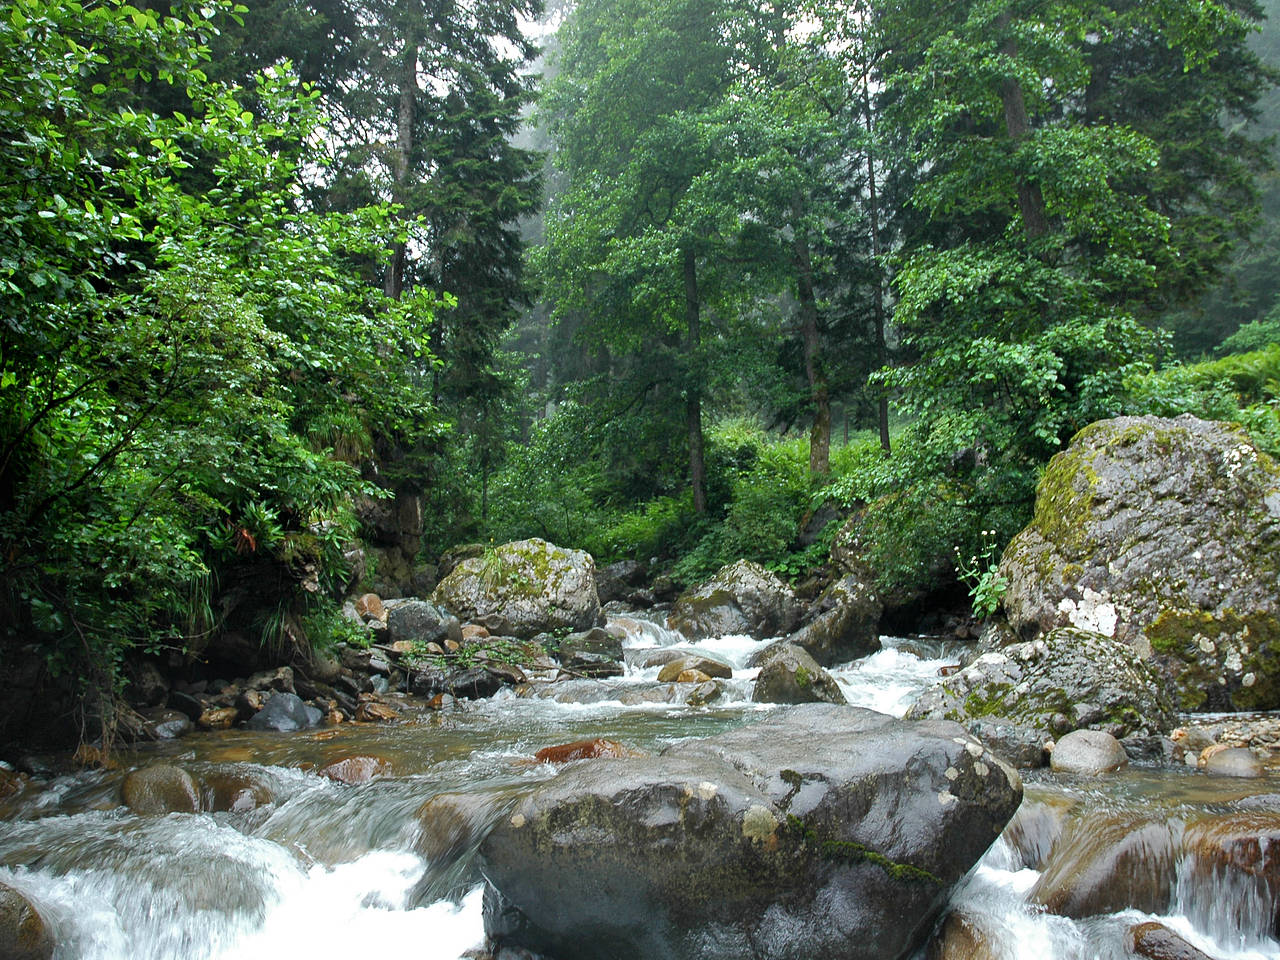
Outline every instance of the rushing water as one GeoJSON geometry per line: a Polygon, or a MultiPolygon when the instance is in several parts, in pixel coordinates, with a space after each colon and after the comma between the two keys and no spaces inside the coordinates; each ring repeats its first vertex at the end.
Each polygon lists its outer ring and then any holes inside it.
{"type": "MultiPolygon", "coordinates": [[[[34,902],[56,934],[59,960],[251,960],[292,956],[323,958],[368,954],[452,960],[483,940],[479,884],[466,854],[433,864],[424,855],[418,808],[437,794],[462,793],[478,798],[471,827],[478,833],[519,794],[556,771],[532,758],[542,746],[604,736],[647,751],[749,722],[771,708],[748,701],[755,671],[746,664],[763,643],[739,636],[693,643],[655,623],[628,619],[627,673],[613,680],[560,682],[523,698],[509,692],[438,714],[408,700],[397,705],[407,720],[391,727],[349,724],[313,733],[276,735],[241,732],[198,734],[128,755],[122,771],[69,773],[0,803],[0,878],[34,902]],[[244,811],[139,818],[118,804],[119,785],[125,769],[158,762],[179,763],[207,784],[222,778],[269,802],[244,811]],[[734,667],[723,698],[711,707],[663,703],[651,654],[658,647],[686,648],[734,667]],[[327,762],[357,754],[375,754],[391,764],[391,774],[354,787],[315,774],[327,762]]],[[[1078,921],[1052,915],[1027,900],[1042,872],[1026,867],[1027,851],[1046,850],[1058,835],[1087,849],[1094,823],[1185,823],[1275,786],[1211,780],[1195,773],[1146,770],[1091,782],[1062,782],[1045,773],[1029,782],[1016,842],[1008,831],[954,893],[953,905],[989,947],[991,956],[1022,960],[1088,960],[1126,957],[1125,932],[1136,922],[1155,918],[1213,956],[1228,960],[1280,957],[1273,933],[1276,894],[1255,878],[1197,870],[1170,839],[1168,849],[1172,890],[1167,911],[1158,917],[1131,909],[1078,921]]],[[[944,664],[955,663],[956,648],[940,642],[887,639],[881,652],[832,671],[850,702],[899,716],[944,664]]]]}

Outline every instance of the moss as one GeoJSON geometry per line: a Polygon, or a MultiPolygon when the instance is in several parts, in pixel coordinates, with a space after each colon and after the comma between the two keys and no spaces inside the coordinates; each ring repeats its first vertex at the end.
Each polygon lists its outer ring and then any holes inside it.
{"type": "MultiPolygon", "coordinates": [[[[1062,555],[1077,560],[1087,556],[1084,534],[1090,519],[1098,477],[1092,465],[1093,450],[1074,446],[1053,456],[1038,485],[1032,526],[1044,540],[1055,545],[1062,555]]],[[[1036,570],[1043,577],[1053,572],[1036,570]]],[[[1047,555],[1042,561],[1049,562],[1047,555]]]]}
{"type": "Polygon", "coordinates": [[[808,689],[812,683],[812,678],[809,671],[802,665],[795,670],[795,680],[797,685],[802,689],[808,689]]]}
{"type": "Polygon", "coordinates": [[[816,850],[823,860],[853,863],[867,862],[880,867],[895,881],[904,882],[926,883],[942,886],[942,881],[930,872],[910,864],[895,861],[864,845],[850,841],[822,840],[815,831],[795,815],[787,814],[787,825],[790,831],[799,837],[803,846],[816,850]]]}

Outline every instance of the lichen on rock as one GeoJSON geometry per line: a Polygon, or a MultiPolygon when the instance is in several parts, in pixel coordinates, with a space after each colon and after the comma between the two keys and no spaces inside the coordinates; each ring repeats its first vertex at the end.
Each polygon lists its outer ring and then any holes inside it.
{"type": "Polygon", "coordinates": [[[1280,704],[1280,468],[1232,425],[1183,416],[1178,418],[1123,417],[1091,424],[1050,462],[1040,483],[1033,522],[1007,546],[1000,568],[1009,583],[1003,607],[1012,626],[1028,641],[1059,626],[1074,626],[1119,639],[1156,666],[1182,709],[1273,709],[1280,704]]]}

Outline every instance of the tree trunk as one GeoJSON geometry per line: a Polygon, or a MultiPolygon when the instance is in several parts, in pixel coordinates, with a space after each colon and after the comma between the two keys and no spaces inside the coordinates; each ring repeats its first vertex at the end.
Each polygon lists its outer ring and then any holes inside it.
{"type": "MultiPolygon", "coordinates": [[[[403,203],[406,197],[413,146],[413,126],[418,84],[419,41],[411,10],[406,17],[405,46],[402,56],[398,107],[396,121],[396,145],[392,163],[393,185],[393,203],[403,203]]],[[[402,241],[393,243],[384,281],[384,293],[387,297],[399,300],[403,292],[406,261],[406,244],[402,241]]]]}
{"type": "MultiPolygon", "coordinates": [[[[1015,145],[1030,133],[1030,124],[1023,91],[1017,80],[1010,76],[1001,81],[1000,94],[1005,117],[1008,136],[1015,145]]],[[[1043,235],[1049,230],[1043,197],[1039,187],[1024,177],[1019,177],[1017,188],[1017,201],[1024,225],[1024,233],[1031,240],[1043,235]]],[[[1001,54],[1012,59],[1017,57],[1018,49],[1016,40],[1011,37],[1001,46],[1001,54]]],[[[1001,32],[1008,31],[1011,19],[1010,12],[1006,9],[997,17],[997,27],[1001,32]]]]}
{"type": "Polygon", "coordinates": [[[793,256],[797,274],[797,293],[799,302],[804,360],[813,411],[813,421],[810,434],[810,472],[816,475],[827,475],[830,471],[831,414],[828,382],[822,364],[817,305],[813,281],[813,269],[807,237],[797,225],[793,242],[793,256]]]}
{"type": "Polygon", "coordinates": [[[697,279],[695,254],[687,248],[684,253],[684,278],[689,355],[694,362],[692,375],[686,380],[686,419],[689,447],[690,473],[695,512],[699,515],[705,514],[707,507],[705,487],[705,469],[704,446],[701,415],[701,372],[697,363],[701,342],[700,306],[697,279]]]}
{"type": "MultiPolygon", "coordinates": [[[[872,251],[875,264],[875,284],[873,292],[873,319],[877,365],[882,368],[888,363],[886,340],[886,321],[883,292],[883,282],[881,261],[880,218],[873,147],[874,137],[873,113],[869,93],[869,79],[864,68],[862,80],[864,122],[867,135],[868,204],[872,251]]],[[[891,454],[891,443],[888,421],[888,397],[882,387],[877,404],[877,421],[881,448],[886,455],[891,454]]]]}

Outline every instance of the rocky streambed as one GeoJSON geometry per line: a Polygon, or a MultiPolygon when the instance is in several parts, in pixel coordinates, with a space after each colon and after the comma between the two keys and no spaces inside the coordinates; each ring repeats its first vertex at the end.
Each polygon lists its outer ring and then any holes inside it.
{"type": "MultiPolygon", "coordinates": [[[[59,958],[267,958],[283,954],[328,957],[383,953],[450,960],[491,950],[511,959],[536,948],[551,956],[793,956],[1086,958],[1131,956],[1129,943],[1178,944],[1184,957],[1249,958],[1280,956],[1275,934],[1280,872],[1280,785],[1267,768],[1254,780],[1213,777],[1184,766],[1136,767],[1098,779],[1032,772],[1019,808],[1017,777],[957,725],[933,721],[908,726],[854,707],[752,703],[753,657],[768,643],[733,636],[691,643],[671,632],[639,628],[627,635],[623,676],[544,685],[545,697],[511,691],[434,710],[421,698],[388,693],[399,720],[286,733],[237,730],[203,732],[137,749],[118,770],[13,776],[0,806],[0,881],[35,909],[59,958]],[[706,653],[731,666],[721,699],[710,705],[655,702],[643,694],[665,685],[654,662],[691,651],[706,653]],[[160,769],[190,777],[191,812],[163,812],[125,803],[129,777],[160,769]]],[[[956,645],[886,639],[880,652],[830,669],[846,701],[897,715],[959,658],[956,645]]]]}

